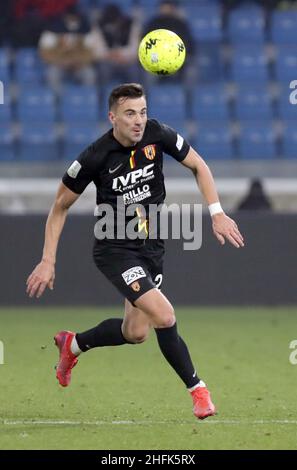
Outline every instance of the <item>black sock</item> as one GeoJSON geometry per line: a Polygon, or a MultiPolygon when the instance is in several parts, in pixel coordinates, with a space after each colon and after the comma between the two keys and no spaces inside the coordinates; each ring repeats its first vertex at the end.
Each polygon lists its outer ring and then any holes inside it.
{"type": "Polygon", "coordinates": [[[176,323],[172,327],[166,328],[155,328],[156,333],[159,346],[164,356],[168,362],[173,368],[185,384],[188,389],[198,384],[199,380],[192,363],[188,349],[184,341],[177,333],[177,327],[176,323]]]}
{"type": "Polygon", "coordinates": [[[76,339],[79,347],[83,352],[96,347],[111,346],[126,344],[132,344],[124,338],[121,328],[123,320],[120,318],[113,318],[105,320],[95,327],[82,333],[76,334],[76,339]]]}

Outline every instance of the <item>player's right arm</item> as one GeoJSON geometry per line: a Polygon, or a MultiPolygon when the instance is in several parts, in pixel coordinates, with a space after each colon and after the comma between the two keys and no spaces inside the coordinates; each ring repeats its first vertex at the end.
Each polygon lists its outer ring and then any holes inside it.
{"type": "Polygon", "coordinates": [[[75,193],[69,189],[61,182],[54,203],[49,213],[46,224],[45,233],[45,239],[42,258],[40,262],[29,276],[27,280],[27,292],[30,297],[36,296],[38,298],[42,295],[47,286],[52,290],[53,289],[55,274],[55,267],[56,255],[58,244],[66,218],[68,210],[80,195],[75,193]]]}

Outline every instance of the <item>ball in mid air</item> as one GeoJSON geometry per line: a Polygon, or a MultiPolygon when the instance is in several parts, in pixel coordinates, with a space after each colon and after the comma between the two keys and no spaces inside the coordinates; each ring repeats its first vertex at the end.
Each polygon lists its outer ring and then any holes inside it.
{"type": "Polygon", "coordinates": [[[162,75],[171,75],[177,72],[183,65],[186,55],[186,48],[181,38],[174,32],[164,29],[158,29],[150,32],[141,40],[138,51],[138,56],[141,64],[145,70],[153,74],[162,75]]]}

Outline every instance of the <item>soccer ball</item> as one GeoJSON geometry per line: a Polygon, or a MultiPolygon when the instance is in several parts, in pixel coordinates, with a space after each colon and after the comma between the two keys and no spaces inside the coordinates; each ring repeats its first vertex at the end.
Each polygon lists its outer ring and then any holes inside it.
{"type": "Polygon", "coordinates": [[[144,69],[152,74],[163,75],[171,75],[177,72],[183,65],[186,55],[186,48],[181,38],[174,32],[164,29],[158,29],[148,33],[141,41],[139,46],[138,53],[139,60],[144,69]]]}

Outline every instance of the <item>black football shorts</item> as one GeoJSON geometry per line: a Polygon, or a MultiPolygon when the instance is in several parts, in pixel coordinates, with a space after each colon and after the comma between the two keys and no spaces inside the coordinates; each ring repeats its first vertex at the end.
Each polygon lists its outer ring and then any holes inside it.
{"type": "Polygon", "coordinates": [[[126,298],[134,305],[134,301],[145,293],[153,288],[160,288],[162,283],[163,275],[164,241],[147,239],[138,244],[128,245],[117,245],[96,240],[94,246],[93,255],[96,266],[119,291],[126,298]]]}

